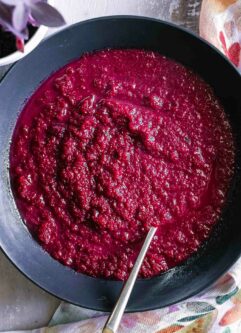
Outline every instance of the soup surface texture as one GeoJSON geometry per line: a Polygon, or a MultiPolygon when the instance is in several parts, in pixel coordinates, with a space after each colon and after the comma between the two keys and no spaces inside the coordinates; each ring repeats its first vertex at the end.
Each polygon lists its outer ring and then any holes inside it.
{"type": "Polygon", "coordinates": [[[231,128],[222,107],[209,86],[197,75],[183,66],[157,53],[140,50],[116,50],[112,49],[86,54],[53,74],[39,87],[26,104],[18,120],[13,137],[10,156],[10,172],[13,190],[19,211],[32,235],[52,257],[78,271],[92,276],[123,280],[127,278],[150,226],[159,226],[141,269],[139,277],[152,277],[181,263],[197,250],[208,237],[222,210],[233,173],[234,157],[234,147],[231,128]]]}

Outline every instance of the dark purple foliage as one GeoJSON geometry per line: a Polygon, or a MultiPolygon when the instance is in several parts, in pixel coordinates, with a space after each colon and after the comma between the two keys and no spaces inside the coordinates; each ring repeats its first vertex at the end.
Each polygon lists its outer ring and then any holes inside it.
{"type": "Polygon", "coordinates": [[[62,15],[53,7],[46,2],[46,0],[0,0],[0,25],[4,30],[12,32],[16,37],[17,39],[24,40],[28,39],[28,33],[27,24],[29,23],[35,26],[43,25],[51,27],[57,27],[65,24],[65,21],[62,15]]]}

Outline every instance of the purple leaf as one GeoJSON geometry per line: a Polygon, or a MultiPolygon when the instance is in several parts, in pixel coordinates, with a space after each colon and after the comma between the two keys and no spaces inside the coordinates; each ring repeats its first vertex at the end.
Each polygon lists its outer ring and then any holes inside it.
{"type": "Polygon", "coordinates": [[[23,39],[26,39],[28,35],[28,33],[27,29],[23,29],[23,31],[19,31],[13,27],[12,20],[12,13],[13,9],[10,7],[0,2],[0,24],[3,29],[7,31],[11,32],[16,36],[23,39]]]}
{"type": "Polygon", "coordinates": [[[42,2],[41,1],[45,2],[48,0],[21,0],[24,1],[27,6],[29,6],[29,7],[38,2],[42,2]]]}
{"type": "Polygon", "coordinates": [[[1,18],[0,21],[0,25],[2,25],[3,29],[6,31],[10,32],[14,35],[19,38],[24,39],[26,40],[28,37],[28,33],[26,33],[26,30],[19,32],[19,31],[14,29],[11,25],[3,25],[1,21],[1,18]]]}
{"type": "Polygon", "coordinates": [[[23,2],[20,0],[1,0],[1,2],[7,5],[12,6],[16,6],[17,4],[17,2],[23,2]]]}
{"type": "Polygon", "coordinates": [[[28,23],[32,25],[34,27],[38,27],[39,26],[32,16],[30,12],[30,14],[28,18],[28,23]]]}
{"type": "Polygon", "coordinates": [[[39,2],[40,1],[46,1],[44,0],[0,0],[0,2],[1,2],[7,5],[12,6],[16,6],[20,3],[24,4],[28,7],[35,3],[39,2]]]}
{"type": "Polygon", "coordinates": [[[61,26],[65,24],[65,21],[63,17],[55,8],[48,4],[44,2],[38,2],[36,3],[31,5],[31,14],[33,18],[39,25],[42,24],[50,27],[54,27],[61,26]]]}
{"type": "Polygon", "coordinates": [[[16,6],[13,11],[13,20],[12,18],[13,23],[13,27],[20,32],[26,27],[28,20],[29,12],[30,12],[29,8],[26,7],[23,2],[20,1],[16,6]]]}
{"type": "Polygon", "coordinates": [[[35,26],[42,24],[53,27],[54,26],[59,26],[65,24],[65,22],[61,14],[54,8],[46,3],[46,0],[0,0],[0,25],[4,30],[12,32],[19,40],[28,39],[28,31],[27,24],[29,23],[35,26]]]}
{"type": "Polygon", "coordinates": [[[6,27],[6,25],[11,25],[12,21],[12,13],[11,9],[7,6],[3,4],[0,1],[0,24],[4,27],[6,27]]]}

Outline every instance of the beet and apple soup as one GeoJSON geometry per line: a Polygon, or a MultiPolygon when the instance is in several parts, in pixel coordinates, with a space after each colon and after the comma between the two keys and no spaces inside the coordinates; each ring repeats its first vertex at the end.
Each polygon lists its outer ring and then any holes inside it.
{"type": "Polygon", "coordinates": [[[30,98],[20,116],[13,137],[10,156],[10,172],[16,203],[22,217],[33,236],[52,257],[79,272],[98,277],[123,280],[127,278],[147,232],[152,225],[159,227],[141,269],[139,277],[152,277],[181,263],[197,250],[209,236],[221,213],[233,173],[234,159],[234,144],[230,125],[222,107],[209,86],[197,75],[183,66],[157,53],[133,49],[129,50],[105,50],[87,54],[51,75],[30,98]]]}

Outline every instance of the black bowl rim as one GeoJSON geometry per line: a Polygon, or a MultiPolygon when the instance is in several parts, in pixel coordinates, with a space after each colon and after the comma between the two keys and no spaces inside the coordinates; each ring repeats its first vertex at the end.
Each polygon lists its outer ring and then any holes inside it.
{"type": "MultiPolygon", "coordinates": [[[[212,49],[222,57],[225,62],[229,64],[238,75],[240,75],[239,71],[229,59],[218,49],[213,45],[195,33],[187,29],[176,24],[159,19],[145,16],[133,15],[109,15],[89,19],[70,25],[63,29],[54,33],[43,40],[40,44],[42,44],[46,41],[61,33],[71,29],[77,26],[81,26],[91,22],[110,20],[114,19],[119,20],[124,19],[148,21],[159,23],[168,27],[168,26],[181,31],[189,35],[193,38],[206,45],[212,49]]],[[[66,297],[59,296],[52,291],[49,290],[47,286],[42,286],[41,282],[36,282],[38,281],[32,279],[30,275],[21,270],[4,248],[3,242],[0,237],[0,247],[5,255],[10,261],[18,270],[22,274],[26,277],[37,286],[44,290],[56,298],[60,300],[64,300],[72,304],[86,308],[92,310],[103,311],[103,308],[98,306],[92,307],[84,305],[81,301],[78,303],[71,300],[66,297]]],[[[239,258],[241,253],[241,243],[240,248],[233,257],[233,259],[225,264],[222,269],[221,269],[210,278],[208,282],[200,287],[197,287],[194,291],[190,291],[186,296],[179,299],[178,303],[182,302],[192,297],[205,290],[214,284],[217,280],[219,278],[225,274],[239,258]]],[[[135,309],[135,308],[130,310],[127,308],[127,313],[141,312],[163,308],[163,306],[157,306],[145,306],[141,308],[135,309]]],[[[17,63],[13,63],[0,80],[0,84],[14,68],[17,63]]],[[[100,280],[107,281],[104,279],[102,279],[88,276],[88,278],[96,280],[100,280]]],[[[120,286],[124,283],[121,281],[113,281],[120,286]]],[[[170,305],[177,304],[176,302],[169,302],[165,307],[170,305]]],[[[153,280],[159,276],[146,279],[144,280],[153,280]]]]}

